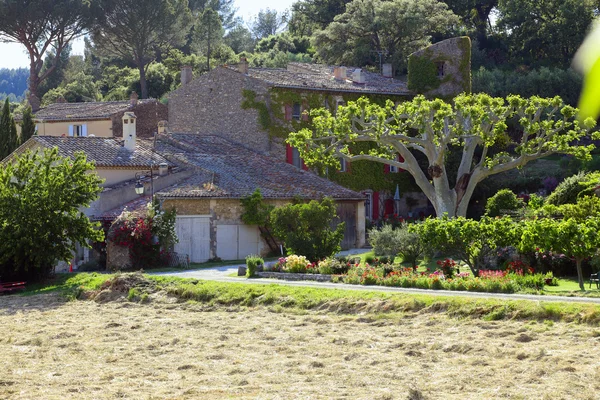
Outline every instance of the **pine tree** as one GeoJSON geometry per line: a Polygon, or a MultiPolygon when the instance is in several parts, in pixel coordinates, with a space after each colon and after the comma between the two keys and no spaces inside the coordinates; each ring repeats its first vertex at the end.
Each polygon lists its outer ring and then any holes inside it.
{"type": "Polygon", "coordinates": [[[24,112],[23,115],[21,134],[20,140],[19,142],[20,144],[24,143],[35,134],[35,130],[36,126],[33,120],[33,116],[32,112],[31,107],[27,107],[24,112]]]}

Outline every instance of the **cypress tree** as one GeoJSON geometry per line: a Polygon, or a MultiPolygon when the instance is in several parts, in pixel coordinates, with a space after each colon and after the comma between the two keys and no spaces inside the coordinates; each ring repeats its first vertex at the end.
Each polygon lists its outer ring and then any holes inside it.
{"type": "Polygon", "coordinates": [[[33,116],[32,112],[31,107],[27,107],[24,112],[23,115],[21,134],[20,141],[19,143],[22,144],[25,142],[35,134],[35,128],[36,126],[33,120],[33,116]]]}
{"type": "Polygon", "coordinates": [[[8,97],[6,100],[0,116],[0,160],[3,159],[12,153],[16,148],[18,143],[17,136],[16,125],[10,111],[10,107],[8,97]]]}

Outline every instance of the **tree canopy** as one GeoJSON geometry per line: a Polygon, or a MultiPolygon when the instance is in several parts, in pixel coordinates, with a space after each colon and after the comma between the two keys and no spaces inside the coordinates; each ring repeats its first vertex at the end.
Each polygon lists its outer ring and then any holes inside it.
{"type": "Polygon", "coordinates": [[[18,279],[37,280],[47,276],[57,261],[69,262],[78,242],[85,246],[88,240],[98,241],[103,239],[103,232],[79,210],[88,206],[96,199],[101,191],[101,179],[95,174],[88,173],[95,168],[80,151],[72,158],[61,158],[56,148],[42,154],[28,152],[8,162],[0,171],[0,273],[3,279],[18,279]]]}
{"type": "MultiPolygon", "coordinates": [[[[365,97],[338,108],[334,117],[328,109],[311,110],[311,115],[314,128],[291,133],[287,142],[298,149],[308,166],[329,166],[339,169],[339,158],[349,161],[368,160],[389,164],[408,171],[433,205],[438,216],[465,216],[469,202],[476,186],[489,176],[523,166],[529,162],[556,153],[571,154],[581,158],[589,158],[593,145],[586,146],[577,144],[596,123],[591,117],[581,124],[575,119],[576,109],[563,103],[560,98],[547,99],[536,97],[526,99],[511,95],[507,99],[493,98],[485,94],[463,95],[456,96],[452,105],[440,99],[428,100],[421,96],[397,105],[388,100],[384,107],[374,104],[365,97]],[[451,151],[462,154],[457,170],[454,189],[450,185],[449,172],[446,167],[446,158],[451,151]],[[509,119],[517,120],[523,132],[519,140],[514,142],[507,133],[507,123],[509,119]],[[361,142],[371,142],[377,146],[369,150],[356,151],[353,145],[361,142]],[[417,157],[426,160],[426,169],[421,168],[417,157]]],[[[600,134],[596,131],[592,137],[599,138],[600,134]]]]}
{"type": "Polygon", "coordinates": [[[436,0],[355,0],[346,5],[346,11],[337,17],[324,29],[313,34],[313,44],[320,59],[330,64],[365,65],[379,60],[374,52],[379,52],[388,56],[397,69],[405,66],[407,57],[413,52],[430,44],[431,35],[447,33],[459,21],[457,16],[452,13],[445,4],[436,0]]]}

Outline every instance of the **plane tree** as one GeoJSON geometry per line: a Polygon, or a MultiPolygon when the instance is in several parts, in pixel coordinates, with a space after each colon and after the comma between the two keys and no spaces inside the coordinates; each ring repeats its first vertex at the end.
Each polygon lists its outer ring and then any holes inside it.
{"type": "Polygon", "coordinates": [[[581,123],[575,119],[577,109],[567,105],[558,97],[550,99],[535,97],[526,99],[516,96],[494,98],[484,94],[468,95],[463,94],[456,97],[451,105],[440,99],[428,100],[423,95],[397,105],[388,100],[383,107],[364,98],[339,107],[334,115],[327,109],[311,110],[312,128],[290,133],[287,142],[298,149],[306,165],[339,168],[341,158],[349,162],[364,160],[380,162],[406,170],[433,205],[438,216],[465,216],[469,202],[477,185],[490,176],[523,166],[532,161],[556,153],[571,154],[583,159],[589,159],[593,145],[580,145],[579,141],[596,125],[592,117],[581,123]],[[456,172],[456,184],[451,188],[446,160],[451,147],[463,153],[456,172]],[[509,119],[517,122],[522,132],[519,140],[513,140],[507,133],[509,119]],[[427,168],[421,168],[417,156],[419,152],[427,162],[427,168]],[[369,150],[355,144],[368,141],[373,144],[369,150]],[[498,146],[512,151],[497,151],[498,146]]]}

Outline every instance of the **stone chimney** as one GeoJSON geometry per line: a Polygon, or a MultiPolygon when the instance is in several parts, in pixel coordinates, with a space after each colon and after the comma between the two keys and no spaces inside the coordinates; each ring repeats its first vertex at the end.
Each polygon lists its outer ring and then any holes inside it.
{"type": "Polygon", "coordinates": [[[238,69],[240,73],[244,74],[248,74],[249,65],[247,60],[246,57],[241,57],[238,65],[238,69]]]}
{"type": "Polygon", "coordinates": [[[382,65],[382,73],[383,77],[389,78],[393,78],[393,73],[392,64],[387,63],[382,65]]]}
{"type": "Polygon", "coordinates": [[[181,85],[184,86],[191,82],[193,78],[192,67],[190,66],[182,66],[181,75],[181,85]]]}
{"type": "Polygon", "coordinates": [[[125,112],[123,116],[123,129],[124,147],[128,150],[132,152],[135,150],[136,144],[136,115],[132,112],[125,112]]]}
{"type": "Polygon", "coordinates": [[[355,83],[361,84],[365,84],[366,79],[365,76],[364,72],[359,68],[358,68],[354,70],[352,74],[352,81],[355,83]]]}
{"type": "Polygon", "coordinates": [[[342,66],[336,67],[338,66],[334,67],[334,78],[337,80],[342,81],[346,80],[347,76],[347,68],[342,66]]]}
{"type": "Polygon", "coordinates": [[[158,129],[157,131],[159,135],[162,134],[168,134],[168,121],[164,120],[162,120],[158,122],[158,129]]]}
{"type": "Polygon", "coordinates": [[[56,99],[56,103],[67,103],[67,100],[63,97],[65,96],[59,95],[56,99]]]}
{"type": "Polygon", "coordinates": [[[130,105],[133,107],[137,105],[139,97],[137,93],[134,91],[133,90],[130,96],[130,105]]]}

